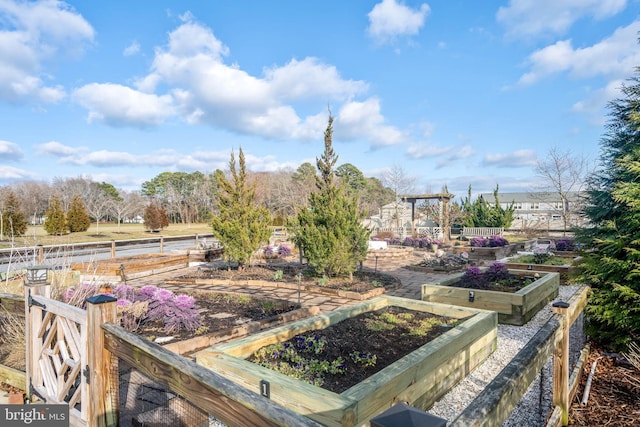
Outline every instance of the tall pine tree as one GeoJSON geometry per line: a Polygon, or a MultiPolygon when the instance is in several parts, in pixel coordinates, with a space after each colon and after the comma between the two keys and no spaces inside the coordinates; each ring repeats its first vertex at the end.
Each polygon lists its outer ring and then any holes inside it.
{"type": "Polygon", "coordinates": [[[66,234],[69,230],[67,225],[66,216],[62,208],[60,200],[57,196],[53,196],[49,202],[49,206],[45,214],[46,218],[43,225],[44,229],[48,234],[55,235],[59,235],[66,234]]]}
{"type": "Polygon", "coordinates": [[[233,151],[229,162],[230,176],[229,180],[221,170],[216,170],[215,177],[218,188],[216,196],[219,213],[212,220],[213,235],[220,241],[224,249],[224,256],[228,261],[237,261],[240,268],[244,267],[250,260],[253,254],[262,244],[267,244],[269,237],[269,226],[271,219],[268,209],[258,205],[255,200],[255,185],[249,185],[247,179],[245,157],[240,147],[239,152],[239,170],[236,169],[236,163],[233,151]]]}
{"type": "Polygon", "coordinates": [[[80,196],[75,196],[72,200],[68,211],[66,215],[68,227],[70,232],[83,232],[88,230],[90,226],[91,222],[90,217],[80,196]]]}
{"type": "Polygon", "coordinates": [[[636,68],[636,77],[631,78],[622,88],[623,97],[610,103],[609,121],[601,143],[600,169],[588,181],[588,195],[585,210],[590,225],[577,233],[578,240],[585,245],[581,267],[582,279],[592,287],[587,308],[587,333],[602,344],[623,350],[629,342],[640,340],[640,77],[640,68],[636,68]]]}
{"type": "Polygon", "coordinates": [[[358,263],[365,259],[368,247],[369,231],[362,225],[358,209],[358,199],[349,195],[347,189],[336,180],[334,168],[338,158],[332,147],[333,117],[330,115],[324,137],[325,152],[316,162],[319,173],[316,177],[317,192],[309,194],[309,208],[303,208],[299,211],[294,226],[294,241],[303,251],[310,265],[314,267],[318,274],[332,276],[347,274],[351,277],[356,270],[358,263]]]}
{"type": "Polygon", "coordinates": [[[27,227],[25,216],[22,212],[19,200],[13,192],[9,190],[4,197],[3,204],[1,211],[0,222],[0,238],[4,238],[4,235],[15,237],[22,236],[26,233],[27,227]]]}

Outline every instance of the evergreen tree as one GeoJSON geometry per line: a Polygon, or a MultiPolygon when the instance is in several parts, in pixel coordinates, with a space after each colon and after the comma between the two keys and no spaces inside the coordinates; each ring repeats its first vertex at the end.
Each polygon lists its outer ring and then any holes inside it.
{"type": "Polygon", "coordinates": [[[1,220],[0,237],[4,235],[15,237],[22,236],[26,233],[27,227],[25,216],[22,212],[20,202],[13,191],[8,190],[5,195],[3,203],[2,214],[0,220],[1,220]]]}
{"type": "Polygon", "coordinates": [[[79,196],[75,196],[72,200],[68,211],[67,212],[67,222],[70,232],[83,232],[88,230],[91,223],[90,217],[86,210],[86,209],[82,200],[79,196]]]}
{"type": "Polygon", "coordinates": [[[580,266],[582,279],[592,287],[586,312],[587,318],[587,333],[602,345],[609,345],[622,351],[628,343],[640,341],[640,116],[640,66],[635,75],[622,88],[623,97],[609,104],[609,120],[601,144],[600,168],[588,181],[587,203],[584,210],[589,222],[587,226],[577,232],[578,241],[584,245],[583,260],[580,266]]]}
{"type": "Polygon", "coordinates": [[[152,231],[156,231],[161,230],[169,226],[169,222],[168,215],[164,209],[159,208],[156,204],[152,202],[147,207],[144,212],[143,216],[144,224],[145,229],[152,231]]]}
{"type": "Polygon", "coordinates": [[[269,226],[271,219],[268,209],[257,205],[255,198],[255,185],[249,185],[247,179],[245,158],[241,147],[239,153],[239,172],[236,168],[236,163],[233,151],[229,162],[230,176],[229,180],[221,170],[216,170],[215,177],[218,188],[216,197],[219,213],[213,219],[211,223],[214,235],[220,242],[224,249],[224,255],[227,260],[236,261],[241,268],[249,262],[254,252],[263,244],[267,243],[270,235],[269,226]]]}
{"type": "Polygon", "coordinates": [[[462,220],[463,225],[467,227],[492,227],[509,228],[513,221],[515,208],[513,203],[506,209],[500,206],[498,191],[498,185],[494,191],[494,203],[490,203],[480,196],[473,202],[470,201],[471,197],[471,186],[469,186],[468,195],[463,202],[462,207],[464,213],[462,220]]]}
{"type": "Polygon", "coordinates": [[[369,236],[369,232],[361,223],[357,208],[358,204],[357,197],[350,197],[344,184],[339,184],[335,178],[334,167],[338,158],[332,147],[333,117],[330,116],[324,137],[325,149],[323,154],[316,162],[319,173],[316,177],[316,184],[318,191],[309,195],[309,208],[300,210],[294,224],[294,241],[303,251],[310,264],[315,267],[317,273],[332,276],[343,274],[351,275],[356,270],[358,263],[366,258],[369,236]]]}
{"type": "Polygon", "coordinates": [[[53,196],[49,202],[49,206],[45,214],[46,218],[43,225],[44,229],[48,234],[55,235],[60,235],[65,234],[69,231],[66,219],[66,216],[62,208],[60,200],[57,196],[53,196]]]}

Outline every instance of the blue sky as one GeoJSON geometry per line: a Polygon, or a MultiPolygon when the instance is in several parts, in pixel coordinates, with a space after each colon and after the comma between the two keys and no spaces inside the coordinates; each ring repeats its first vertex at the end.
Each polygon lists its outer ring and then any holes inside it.
{"type": "Polygon", "coordinates": [[[619,95],[619,88],[640,63],[640,0],[526,0],[480,1],[444,0],[425,2],[409,0],[357,1],[248,1],[28,1],[0,0],[0,186],[19,181],[84,176],[132,190],[164,171],[205,172],[227,167],[230,151],[243,148],[250,171],[275,171],[314,161],[322,153],[329,106],[335,118],[334,145],[339,164],[352,163],[367,176],[379,176],[395,166],[414,178],[416,192],[439,191],[445,184],[453,194],[464,196],[470,184],[475,192],[488,192],[499,184],[501,191],[530,191],[535,184],[534,165],[553,147],[597,160],[607,112],[606,103],[619,95]]]}

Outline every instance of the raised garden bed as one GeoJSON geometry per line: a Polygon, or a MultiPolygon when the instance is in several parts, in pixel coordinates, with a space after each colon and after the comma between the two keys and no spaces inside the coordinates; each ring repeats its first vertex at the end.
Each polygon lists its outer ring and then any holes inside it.
{"type": "Polygon", "coordinates": [[[523,325],[529,321],[541,308],[552,300],[558,295],[560,280],[558,273],[521,270],[509,270],[509,274],[524,276],[540,276],[527,286],[515,292],[508,292],[466,288],[459,282],[465,273],[458,273],[440,281],[422,285],[422,300],[427,301],[488,310],[497,312],[499,322],[504,324],[523,325]]]}
{"type": "Polygon", "coordinates": [[[452,246],[451,251],[455,254],[460,254],[464,252],[468,253],[470,261],[475,260],[483,260],[494,261],[514,255],[518,249],[518,244],[509,244],[509,245],[497,247],[482,247],[460,246],[452,246]]]}
{"type": "Polygon", "coordinates": [[[267,266],[260,266],[246,267],[243,271],[233,270],[228,270],[222,267],[214,268],[200,268],[198,272],[173,278],[164,282],[169,285],[176,285],[187,284],[208,286],[215,285],[227,286],[231,289],[235,286],[252,286],[277,288],[297,290],[299,284],[302,291],[318,294],[330,295],[342,298],[361,301],[383,295],[387,289],[396,289],[402,284],[399,280],[391,276],[380,273],[364,272],[357,272],[352,283],[344,278],[340,279],[336,278],[328,279],[324,285],[320,285],[321,278],[309,277],[302,273],[304,266],[296,264],[274,264],[267,266]],[[276,280],[275,276],[279,274],[280,278],[276,280]]]}
{"type": "Polygon", "coordinates": [[[164,272],[178,269],[188,267],[189,263],[189,259],[188,255],[150,254],[126,257],[71,264],[71,269],[80,272],[81,276],[80,281],[104,282],[121,282],[124,274],[127,279],[133,279],[152,275],[164,272]]]}
{"type": "Polygon", "coordinates": [[[514,262],[520,257],[510,257],[499,261],[504,264],[507,268],[517,270],[533,270],[543,272],[554,272],[559,274],[561,283],[564,284],[572,277],[576,270],[575,263],[580,260],[581,257],[573,256],[565,256],[561,253],[556,253],[554,257],[560,257],[565,260],[565,264],[561,265],[555,265],[541,264],[514,262]]]}
{"type": "Polygon", "coordinates": [[[323,315],[316,316],[204,350],[196,354],[197,363],[210,368],[252,391],[269,395],[271,399],[324,425],[333,426],[347,426],[362,425],[400,400],[425,410],[492,353],[497,344],[497,315],[493,312],[445,305],[387,296],[383,296],[323,315]],[[460,324],[364,380],[341,393],[335,393],[254,364],[245,359],[264,346],[284,342],[303,332],[321,329],[366,312],[374,311],[386,307],[398,307],[463,320],[460,324]]]}

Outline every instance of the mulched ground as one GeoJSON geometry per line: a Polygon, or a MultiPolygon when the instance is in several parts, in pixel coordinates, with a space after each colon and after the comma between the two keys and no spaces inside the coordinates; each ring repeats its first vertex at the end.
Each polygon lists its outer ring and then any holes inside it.
{"type": "Polygon", "coordinates": [[[617,353],[609,353],[602,349],[592,347],[588,363],[585,364],[581,381],[576,397],[571,407],[569,425],[574,426],[595,426],[630,427],[640,425],[640,370],[633,367],[624,357],[617,353]],[[580,404],[583,398],[586,381],[591,369],[592,363],[597,360],[596,368],[586,406],[580,404]]]}
{"type": "MultiPolygon", "coordinates": [[[[367,378],[449,330],[452,326],[439,326],[429,329],[425,335],[413,335],[409,333],[420,327],[421,321],[427,319],[436,319],[443,323],[451,323],[453,319],[422,312],[396,307],[388,307],[383,309],[363,314],[343,321],[324,329],[306,332],[296,337],[312,337],[317,340],[323,338],[328,342],[324,352],[312,356],[320,361],[332,362],[340,357],[344,359],[347,371],[343,374],[326,374],[322,388],[338,393],[342,392],[367,378]],[[405,323],[396,324],[393,329],[381,330],[372,330],[367,322],[378,318],[381,313],[413,313],[413,318],[405,323]],[[349,355],[355,351],[376,356],[376,365],[369,367],[364,367],[351,360],[349,355]]],[[[297,345],[295,337],[288,341],[292,345],[297,345]]]]}

